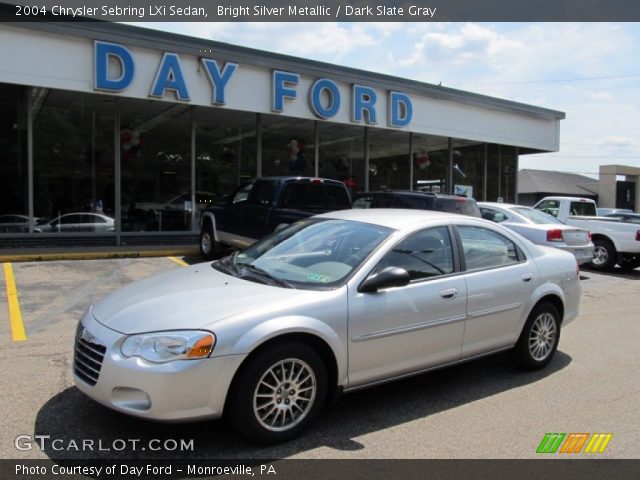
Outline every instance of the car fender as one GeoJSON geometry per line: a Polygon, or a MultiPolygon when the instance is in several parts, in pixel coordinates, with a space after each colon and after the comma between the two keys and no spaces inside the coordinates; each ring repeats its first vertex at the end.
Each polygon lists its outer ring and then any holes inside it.
{"type": "Polygon", "coordinates": [[[200,225],[201,231],[203,227],[205,222],[205,219],[209,219],[212,225],[212,228],[215,242],[219,242],[220,241],[218,237],[218,233],[217,231],[215,215],[210,211],[206,211],[202,213],[200,221],[200,225]]]}
{"type": "Polygon", "coordinates": [[[259,324],[241,336],[231,348],[229,354],[245,355],[250,353],[263,344],[273,339],[287,334],[298,333],[310,334],[323,340],[330,348],[336,361],[337,369],[337,379],[339,385],[346,384],[347,378],[347,355],[346,348],[338,333],[326,323],[312,317],[304,316],[287,316],[274,318],[259,324]]]}
{"type": "Polygon", "coordinates": [[[541,299],[549,295],[553,295],[559,298],[566,309],[565,295],[560,286],[552,282],[544,282],[539,285],[530,296],[528,301],[523,310],[523,317],[521,320],[521,328],[523,327],[528,317],[535,306],[541,299]]]}

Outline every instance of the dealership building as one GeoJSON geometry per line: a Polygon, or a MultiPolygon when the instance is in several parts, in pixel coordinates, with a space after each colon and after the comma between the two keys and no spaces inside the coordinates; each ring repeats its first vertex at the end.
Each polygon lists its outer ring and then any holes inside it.
{"type": "Polygon", "coordinates": [[[279,175],[309,175],[343,180],[353,192],[386,189],[418,189],[472,195],[477,199],[515,201],[519,155],[557,151],[562,112],[381,74],[121,24],[101,22],[0,23],[0,248],[57,245],[146,245],[191,242],[197,233],[200,210],[253,177],[279,175]]]}

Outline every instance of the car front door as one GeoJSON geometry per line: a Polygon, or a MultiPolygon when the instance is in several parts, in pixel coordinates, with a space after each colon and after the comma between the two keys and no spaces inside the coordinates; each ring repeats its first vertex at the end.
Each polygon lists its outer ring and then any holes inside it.
{"type": "Polygon", "coordinates": [[[466,308],[466,289],[464,277],[459,274],[458,261],[452,246],[453,242],[449,228],[445,226],[423,230],[404,239],[391,248],[372,271],[371,276],[391,265],[408,270],[411,281],[407,286],[386,289],[371,293],[354,292],[350,294],[349,307],[349,385],[354,386],[366,384],[454,361],[460,358],[466,308]]]}
{"type": "Polygon", "coordinates": [[[467,314],[462,351],[463,357],[468,357],[509,346],[514,344],[518,337],[521,329],[523,312],[528,300],[538,283],[536,266],[525,255],[515,242],[503,234],[487,228],[474,226],[458,226],[457,230],[463,251],[463,265],[466,270],[464,276],[467,292],[467,314]]]}

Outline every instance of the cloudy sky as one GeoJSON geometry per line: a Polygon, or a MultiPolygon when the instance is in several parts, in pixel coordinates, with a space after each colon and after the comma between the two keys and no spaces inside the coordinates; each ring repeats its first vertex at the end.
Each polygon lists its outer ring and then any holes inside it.
{"type": "Polygon", "coordinates": [[[594,175],[601,164],[619,164],[640,166],[640,25],[633,23],[618,24],[608,23],[253,23],[142,23],[142,27],[153,28],[368,70],[461,89],[564,111],[568,117],[561,124],[561,147],[558,153],[521,157],[521,167],[564,171],[594,175]]]}

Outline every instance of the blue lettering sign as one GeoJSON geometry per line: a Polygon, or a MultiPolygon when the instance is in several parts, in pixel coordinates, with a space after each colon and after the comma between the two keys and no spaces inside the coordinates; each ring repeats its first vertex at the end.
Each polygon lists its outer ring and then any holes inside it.
{"type": "Polygon", "coordinates": [[[339,110],[341,101],[340,94],[337,84],[331,80],[327,79],[318,79],[312,85],[309,96],[309,103],[314,114],[321,119],[327,119],[335,116],[339,110]],[[327,106],[323,105],[323,94],[328,98],[327,106]]]}
{"type": "Polygon", "coordinates": [[[372,88],[356,84],[354,84],[352,88],[352,121],[361,123],[363,121],[366,111],[366,123],[375,125],[377,122],[377,116],[375,104],[377,100],[377,96],[374,89],[372,88]]]}
{"type": "Polygon", "coordinates": [[[274,70],[272,76],[272,111],[277,112],[282,112],[284,108],[284,98],[296,99],[297,93],[295,89],[290,87],[293,85],[297,85],[300,80],[300,75],[298,74],[274,70]]]}
{"type": "Polygon", "coordinates": [[[152,86],[149,96],[162,98],[165,94],[166,90],[174,90],[177,100],[189,101],[190,99],[182,71],[179,56],[173,53],[165,53],[162,59],[152,86]]]}
{"type": "Polygon", "coordinates": [[[104,90],[113,92],[123,90],[129,86],[134,78],[135,68],[132,55],[129,50],[122,46],[106,42],[94,41],[94,88],[97,90],[104,90]],[[117,78],[109,78],[109,65],[110,59],[114,59],[119,62],[120,74],[117,78]]]}
{"type": "Polygon", "coordinates": [[[212,104],[221,105],[225,105],[225,88],[231,77],[238,68],[238,64],[229,62],[225,64],[224,68],[221,71],[216,60],[206,58],[202,58],[202,62],[205,67],[206,72],[212,88],[212,104]]]}
{"type": "Polygon", "coordinates": [[[391,91],[389,94],[389,105],[388,110],[389,120],[389,125],[393,127],[403,127],[409,124],[412,119],[413,109],[411,99],[407,94],[391,91]]]}

